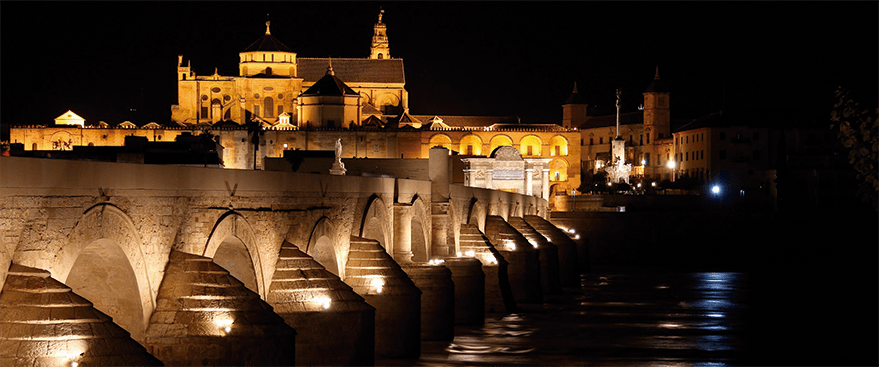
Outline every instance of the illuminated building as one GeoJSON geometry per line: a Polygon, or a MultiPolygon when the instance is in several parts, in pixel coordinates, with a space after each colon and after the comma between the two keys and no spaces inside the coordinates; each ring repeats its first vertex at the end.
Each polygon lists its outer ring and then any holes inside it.
{"type": "Polygon", "coordinates": [[[548,158],[550,193],[564,193],[580,185],[580,133],[574,128],[550,124],[522,124],[515,116],[473,116],[419,115],[410,113],[402,59],[391,57],[387,27],[380,13],[374,26],[369,58],[303,58],[271,34],[271,24],[267,21],[264,34],[239,53],[239,70],[236,76],[221,75],[215,68],[213,75],[197,75],[182,55],[178,55],[177,78],[178,102],[171,106],[171,126],[150,123],[140,126],[127,122],[113,126],[102,124],[91,126],[61,124],[11,128],[11,143],[23,143],[25,150],[54,150],[77,145],[122,146],[126,136],[142,136],[153,142],[172,141],[184,132],[196,135],[209,129],[223,147],[222,161],[225,168],[248,169],[264,169],[264,158],[280,158],[285,150],[333,150],[335,142],[341,138],[343,158],[428,158],[430,147],[443,146],[460,155],[488,157],[499,146],[514,146],[527,159],[548,158]],[[255,126],[259,126],[258,136],[253,135],[255,126]]]}

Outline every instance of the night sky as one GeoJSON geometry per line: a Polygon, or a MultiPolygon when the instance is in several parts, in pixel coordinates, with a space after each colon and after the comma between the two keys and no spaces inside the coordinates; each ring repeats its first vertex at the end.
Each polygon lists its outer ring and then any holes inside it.
{"type": "Polygon", "coordinates": [[[262,3],[214,2],[175,3],[171,2],[101,2],[79,3],[2,2],[0,25],[2,124],[47,124],[70,108],[92,124],[102,120],[113,125],[128,119],[140,125],[153,121],[167,124],[176,96],[176,57],[182,53],[198,75],[212,74],[215,66],[222,75],[237,75],[238,53],[264,33],[267,12],[272,23],[272,34],[303,57],[367,57],[379,6],[384,8],[392,56],[404,59],[411,114],[520,116],[525,123],[561,123],[561,107],[576,80],[580,91],[600,113],[613,114],[614,88],[622,88],[623,112],[636,110],[658,64],[662,78],[671,87],[672,119],[689,120],[719,110],[734,111],[754,122],[783,125],[826,124],[836,84],[852,87],[865,104],[876,104],[879,44],[877,26],[878,2],[843,3],[833,2],[556,2],[550,3],[512,2],[451,3],[397,2],[312,3],[287,1],[262,3]]]}

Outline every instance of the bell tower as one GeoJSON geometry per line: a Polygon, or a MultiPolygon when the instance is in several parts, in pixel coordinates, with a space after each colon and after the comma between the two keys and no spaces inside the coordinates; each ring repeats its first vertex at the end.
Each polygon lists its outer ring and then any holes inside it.
{"type": "Polygon", "coordinates": [[[588,117],[586,100],[578,93],[576,81],[575,81],[572,93],[562,106],[563,111],[562,126],[566,128],[578,127],[586,121],[588,117]]]}
{"type": "Polygon", "coordinates": [[[654,79],[643,94],[644,96],[644,102],[643,119],[645,132],[649,129],[648,138],[651,144],[655,144],[656,139],[670,138],[670,120],[669,93],[664,84],[660,81],[659,70],[657,65],[654,79]]]}
{"type": "Polygon", "coordinates": [[[387,34],[387,29],[386,24],[382,23],[382,19],[384,11],[380,9],[377,22],[374,26],[374,33],[371,46],[370,59],[390,59],[389,48],[389,44],[387,34]]]}

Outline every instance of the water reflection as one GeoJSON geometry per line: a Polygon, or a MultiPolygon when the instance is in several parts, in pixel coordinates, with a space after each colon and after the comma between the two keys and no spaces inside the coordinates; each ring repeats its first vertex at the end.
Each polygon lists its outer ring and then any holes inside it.
{"type": "Polygon", "coordinates": [[[742,295],[748,291],[747,277],[739,273],[683,273],[679,274],[599,274],[584,277],[581,290],[568,289],[563,296],[548,297],[545,304],[521,305],[522,313],[502,315],[488,315],[483,327],[457,327],[454,340],[450,342],[423,342],[419,361],[376,361],[376,365],[391,364],[418,365],[649,365],[653,366],[726,365],[734,364],[736,353],[741,350],[742,295]]]}

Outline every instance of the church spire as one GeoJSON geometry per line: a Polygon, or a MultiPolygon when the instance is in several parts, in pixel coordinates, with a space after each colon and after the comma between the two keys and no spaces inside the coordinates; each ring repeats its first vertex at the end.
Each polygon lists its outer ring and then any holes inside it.
{"type": "Polygon", "coordinates": [[[374,27],[374,33],[371,46],[370,59],[390,59],[389,48],[389,44],[387,34],[387,26],[382,21],[384,10],[380,8],[380,11],[378,15],[378,20],[374,27]]]}
{"type": "Polygon", "coordinates": [[[329,75],[334,76],[334,71],[332,67],[332,62],[331,58],[332,57],[328,58],[328,67],[326,73],[326,75],[329,75]]]}
{"type": "Polygon", "coordinates": [[[657,64],[656,69],[654,80],[660,80],[659,72],[659,68],[657,64]]]}

